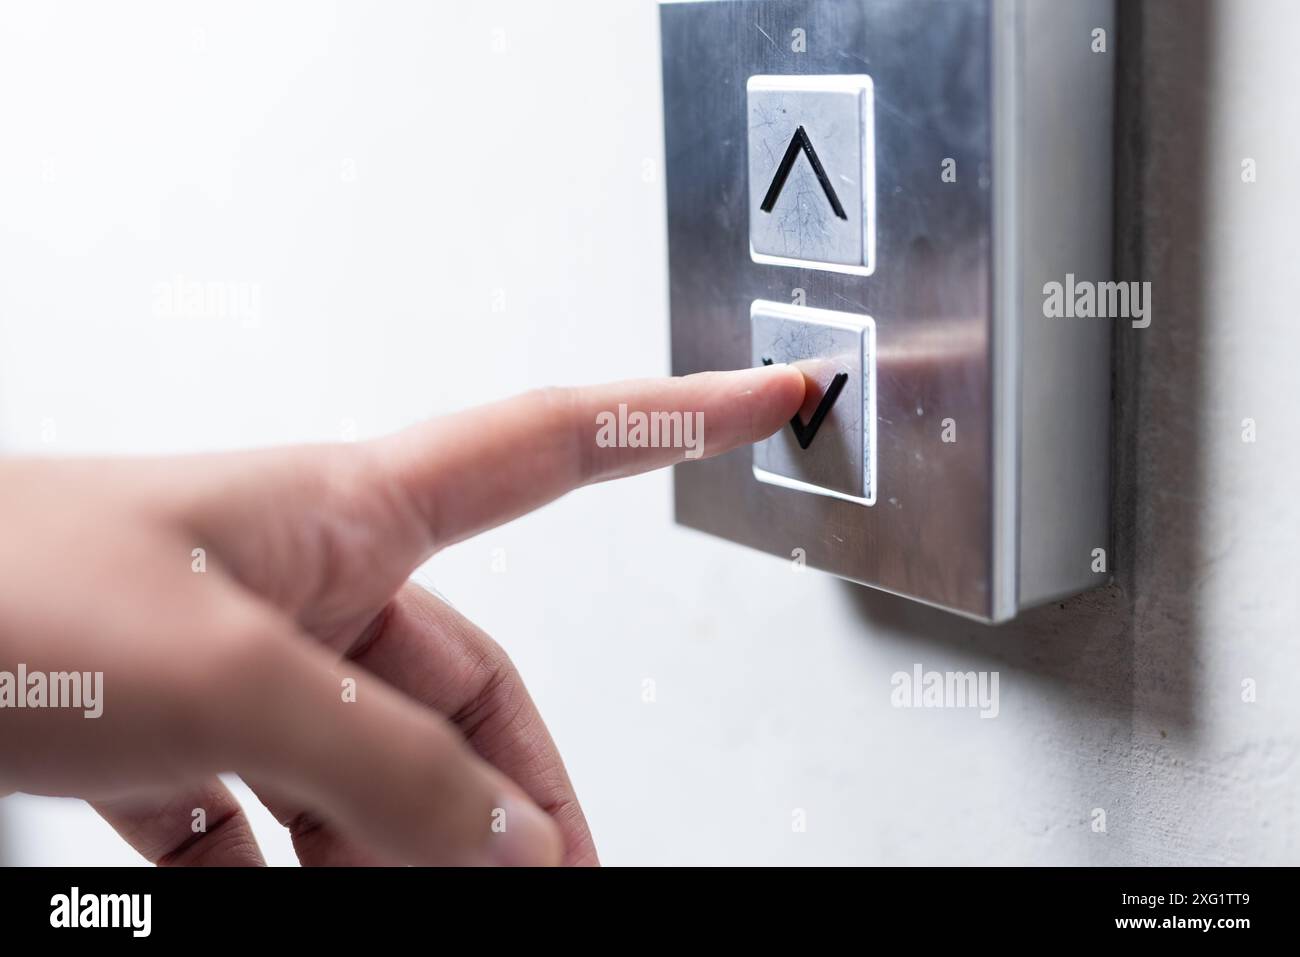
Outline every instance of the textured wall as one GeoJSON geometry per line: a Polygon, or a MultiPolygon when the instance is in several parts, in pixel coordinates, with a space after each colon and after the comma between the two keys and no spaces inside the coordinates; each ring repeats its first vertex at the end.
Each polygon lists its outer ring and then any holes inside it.
{"type": "MultiPolygon", "coordinates": [[[[996,629],[970,624],[672,526],[666,475],[592,489],[436,558],[427,570],[440,589],[514,654],[562,746],[606,862],[1300,863],[1300,647],[1297,643],[1296,293],[1300,70],[1292,48],[1300,7],[1289,0],[1123,2],[1118,221],[1122,275],[1153,282],[1153,325],[1118,334],[1115,584],[996,629]],[[1000,671],[1001,714],[891,708],[890,676],[917,663],[928,669],[1000,671]],[[1257,161],[1258,182],[1241,182],[1242,159],[1257,161]],[[1258,442],[1242,443],[1245,417],[1257,421],[1258,442]],[[1256,681],[1257,701],[1242,701],[1242,680],[1256,681]]],[[[7,451],[47,451],[42,423],[58,423],[53,451],[177,449],[336,437],[345,418],[363,435],[529,385],[662,372],[667,358],[656,16],[650,3],[483,3],[463,12],[412,5],[220,5],[192,15],[159,3],[132,17],[86,8],[31,9],[0,35],[0,88],[32,94],[0,97],[6,148],[0,160],[0,442],[7,451]],[[261,283],[265,310],[257,329],[209,320],[162,324],[149,311],[153,285],[177,275],[261,283]],[[546,147],[556,128],[594,129],[585,167],[546,147]],[[451,126],[477,147],[471,156],[444,149],[451,126]]],[[[70,803],[21,798],[1,804],[12,861],[131,860],[94,816],[70,803]]],[[[273,860],[288,860],[285,842],[265,815],[256,818],[273,860]]]]}

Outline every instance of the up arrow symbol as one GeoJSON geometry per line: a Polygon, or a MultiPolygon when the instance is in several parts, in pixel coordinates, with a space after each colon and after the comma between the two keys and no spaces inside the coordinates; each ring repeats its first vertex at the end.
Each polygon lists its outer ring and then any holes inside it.
{"type": "Polygon", "coordinates": [[[761,210],[766,213],[771,213],[782,191],[790,173],[801,151],[805,154],[836,216],[846,221],[848,217],[803,126],[799,126],[793,136],[764,198],[760,206],[761,210]]]}

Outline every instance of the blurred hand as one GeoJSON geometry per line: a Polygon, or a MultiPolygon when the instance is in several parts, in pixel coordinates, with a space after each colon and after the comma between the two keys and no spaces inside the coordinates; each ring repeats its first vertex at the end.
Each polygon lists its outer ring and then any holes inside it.
{"type": "Polygon", "coordinates": [[[769,435],[788,421],[803,399],[803,377],[789,366],[538,392],[423,424],[394,436],[364,443],[152,460],[0,461],[0,672],[103,672],[102,715],[89,719],[76,708],[0,708],[0,789],[85,797],[140,853],[160,864],[259,865],[263,860],[242,810],[216,774],[238,772],[291,833],[303,864],[595,864],[596,850],[558,752],[511,662],[487,634],[406,578],[435,551],[534,509],[576,487],[683,461],[684,448],[608,448],[597,442],[598,415],[619,409],[703,413],[703,456],[715,455],[769,435]]]}

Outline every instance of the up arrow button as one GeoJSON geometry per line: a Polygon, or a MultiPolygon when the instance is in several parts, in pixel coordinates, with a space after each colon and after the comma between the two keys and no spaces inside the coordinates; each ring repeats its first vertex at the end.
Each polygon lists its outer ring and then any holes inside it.
{"type": "Polygon", "coordinates": [[[806,267],[863,275],[874,272],[875,238],[875,180],[873,90],[871,78],[864,75],[824,76],[752,76],[747,83],[750,253],[755,262],[806,267]]]}

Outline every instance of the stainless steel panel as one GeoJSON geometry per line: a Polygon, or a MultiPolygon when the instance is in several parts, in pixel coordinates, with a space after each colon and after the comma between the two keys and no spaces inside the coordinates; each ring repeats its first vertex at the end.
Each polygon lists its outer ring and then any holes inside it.
{"type": "Polygon", "coordinates": [[[661,8],[672,322],[672,367],[677,374],[750,364],[748,305],[755,299],[790,302],[802,295],[808,306],[872,315],[877,333],[877,503],[873,508],[757,482],[747,449],[675,471],[676,509],[681,522],[785,557],[802,548],[810,566],[984,618],[992,614],[990,359],[991,196],[990,17],[987,4],[913,0],[868,2],[713,2],[665,5],[661,8]],[[876,275],[866,277],[754,263],[749,257],[746,85],[750,75],[868,73],[874,83],[876,178],[876,275]],[[957,160],[957,183],[941,182],[940,165],[946,156],[957,160]],[[958,442],[941,442],[941,420],[956,418],[958,442]],[[791,33],[805,30],[807,52],[792,52],[791,33]]]}
{"type": "Polygon", "coordinates": [[[1095,216],[1073,233],[1074,216],[1110,201],[1090,167],[1109,144],[1109,114],[1097,94],[1110,62],[1080,58],[1090,40],[1083,19],[1110,28],[1107,2],[1086,0],[1083,13],[1053,18],[1049,10],[1070,4],[1023,4],[1017,0],[715,0],[661,6],[673,373],[751,365],[749,304],[760,299],[873,317],[876,337],[875,505],[871,507],[755,480],[749,450],[681,467],[674,473],[678,521],[785,558],[801,548],[813,567],[976,618],[999,621],[1059,588],[1074,590],[1096,582],[1078,577],[1080,548],[1105,528],[1106,464],[1095,437],[1109,406],[1070,407],[1068,397],[1048,395],[1044,377],[1066,368],[1075,347],[1086,402],[1094,403],[1098,379],[1108,380],[1103,330],[1041,326],[1042,301],[1031,285],[1077,255],[1093,265],[1109,255],[1095,216]],[[870,276],[751,259],[750,78],[869,76],[874,116],[875,270],[870,276]],[[1098,136],[1102,146],[1073,156],[1043,136],[1069,121],[1098,136]],[[1057,511],[1079,509],[1077,519],[1060,523],[1047,513],[1043,484],[1064,473],[1086,477],[1064,483],[1078,501],[1054,500],[1057,511]],[[1050,123],[1025,112],[1047,105],[1042,83],[1062,90],[1055,102],[1087,110],[1050,123]],[[1046,441],[1051,422],[1080,425],[1088,439],[1046,441]],[[1043,55],[1025,56],[1043,34],[1061,67],[1050,73],[1043,55]],[[1021,594],[1022,549],[1040,568],[1023,570],[1030,588],[1021,594]],[[1040,407],[1025,409],[1026,388],[1040,407]],[[1022,493],[1035,508],[1022,512],[1022,493]]]}

